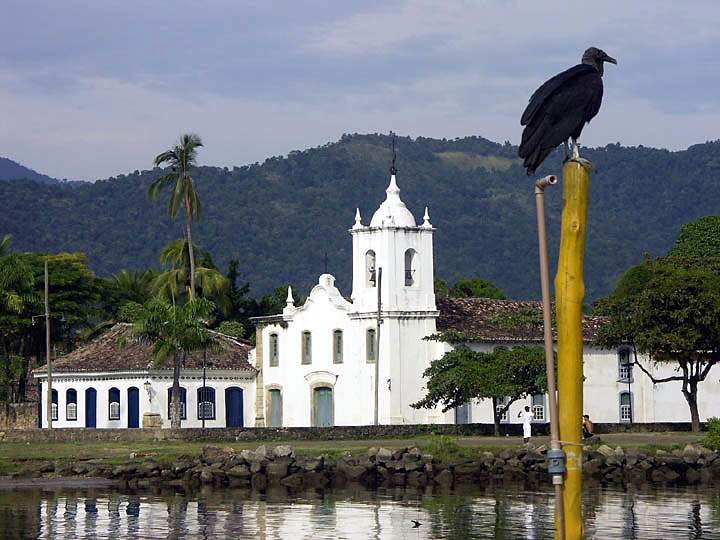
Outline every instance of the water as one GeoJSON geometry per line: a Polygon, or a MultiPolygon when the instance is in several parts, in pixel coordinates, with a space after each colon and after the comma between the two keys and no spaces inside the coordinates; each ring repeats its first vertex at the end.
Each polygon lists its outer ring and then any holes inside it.
{"type": "MultiPolygon", "coordinates": [[[[333,539],[552,539],[552,492],[544,487],[486,486],[444,493],[408,490],[369,491],[362,488],[291,495],[285,490],[271,491],[263,495],[249,491],[217,488],[188,493],[174,490],[131,491],[112,488],[84,489],[34,489],[0,490],[0,538],[138,538],[240,538],[310,540],[333,539]],[[412,528],[411,520],[421,521],[421,527],[412,528]]],[[[720,486],[666,487],[662,489],[595,485],[587,488],[584,498],[587,539],[720,539],[720,486]]]]}

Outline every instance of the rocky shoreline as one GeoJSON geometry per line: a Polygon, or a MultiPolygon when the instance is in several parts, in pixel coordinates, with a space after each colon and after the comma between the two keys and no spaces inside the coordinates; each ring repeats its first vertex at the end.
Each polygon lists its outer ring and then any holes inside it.
{"type": "MultiPolygon", "coordinates": [[[[205,447],[200,456],[181,459],[168,464],[146,457],[130,455],[128,464],[114,465],[91,459],[63,464],[46,461],[29,465],[0,483],[13,484],[27,482],[28,478],[54,480],[70,477],[74,482],[85,477],[89,482],[99,479],[111,480],[134,487],[147,487],[159,485],[181,487],[207,485],[246,487],[262,492],[270,486],[283,486],[294,489],[342,487],[349,483],[358,483],[368,487],[423,487],[433,485],[443,488],[485,481],[514,480],[547,481],[546,447],[523,447],[480,453],[471,459],[459,458],[445,463],[431,455],[414,448],[387,449],[374,447],[361,456],[345,455],[337,458],[300,456],[288,445],[279,445],[271,448],[264,445],[254,450],[235,451],[231,448],[205,447]]],[[[651,454],[637,449],[601,445],[585,448],[583,470],[586,477],[608,482],[666,483],[671,482],[691,483],[720,481],[720,453],[695,444],[671,451],[658,450],[651,454]]]]}

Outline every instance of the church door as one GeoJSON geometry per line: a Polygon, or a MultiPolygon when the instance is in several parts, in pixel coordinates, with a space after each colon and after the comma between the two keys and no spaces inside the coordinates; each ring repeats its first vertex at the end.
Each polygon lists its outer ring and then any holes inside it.
{"type": "Polygon", "coordinates": [[[269,391],[270,405],[270,420],[269,427],[282,427],[282,397],[281,390],[277,389],[272,389],[269,391]]]}
{"type": "Polygon", "coordinates": [[[226,425],[226,427],[243,427],[243,390],[237,387],[230,387],[225,390],[226,425]]]}
{"type": "Polygon", "coordinates": [[[318,387],[313,390],[313,411],[314,427],[330,427],[334,425],[333,389],[326,387],[318,387]]]}
{"type": "Polygon", "coordinates": [[[96,428],[96,411],[97,393],[94,388],[87,388],[85,392],[85,428],[96,428]]]}
{"type": "Polygon", "coordinates": [[[465,403],[455,408],[455,424],[471,424],[471,409],[469,403],[465,403]]]}
{"type": "Polygon", "coordinates": [[[136,387],[129,387],[128,390],[128,428],[139,428],[139,389],[136,387]]]}

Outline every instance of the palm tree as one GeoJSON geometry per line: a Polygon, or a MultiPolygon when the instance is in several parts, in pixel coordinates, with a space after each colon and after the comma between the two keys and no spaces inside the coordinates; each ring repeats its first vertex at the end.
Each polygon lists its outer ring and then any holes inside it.
{"type": "MultiPolygon", "coordinates": [[[[179,239],[168,244],[161,253],[160,258],[161,263],[170,269],[156,276],[152,283],[155,293],[170,299],[179,299],[184,292],[188,290],[190,267],[190,250],[186,239],[179,239]]],[[[232,308],[230,296],[231,284],[227,277],[216,269],[209,253],[194,244],[192,252],[195,259],[195,266],[196,296],[211,298],[225,313],[232,308]]]]}
{"type": "Polygon", "coordinates": [[[171,170],[153,182],[149,189],[149,195],[152,200],[156,200],[161,191],[167,187],[172,189],[168,209],[170,216],[175,219],[181,206],[185,209],[186,224],[185,222],[186,236],[189,248],[190,280],[190,299],[195,298],[195,263],[192,238],[192,223],[195,218],[200,219],[200,203],[190,172],[196,166],[197,148],[204,146],[199,136],[194,134],[183,134],[180,139],[179,144],[155,157],[154,164],[157,168],[167,163],[171,170]]]}
{"type": "Polygon", "coordinates": [[[12,235],[6,234],[0,241],[0,257],[6,256],[10,253],[10,249],[12,241],[12,235]]]}
{"type": "Polygon", "coordinates": [[[207,322],[214,312],[214,304],[209,300],[202,298],[195,299],[179,306],[161,297],[155,297],[147,302],[139,312],[132,326],[131,337],[140,342],[148,342],[153,344],[153,364],[157,366],[164,365],[171,357],[173,361],[173,373],[171,427],[176,429],[181,427],[180,390],[180,370],[188,354],[195,351],[219,348],[218,338],[207,329],[207,322]]]}
{"type": "Polygon", "coordinates": [[[152,295],[152,283],[155,276],[153,271],[147,270],[123,270],[118,273],[113,275],[110,281],[110,285],[115,293],[121,298],[118,304],[132,301],[142,304],[148,300],[152,295]]]}

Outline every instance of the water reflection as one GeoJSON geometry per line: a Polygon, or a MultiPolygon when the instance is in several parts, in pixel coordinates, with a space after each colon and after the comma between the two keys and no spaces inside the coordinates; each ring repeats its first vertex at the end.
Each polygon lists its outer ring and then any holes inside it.
{"type": "MultiPolygon", "coordinates": [[[[291,494],[284,490],[270,490],[264,494],[241,490],[219,489],[186,493],[181,491],[161,490],[139,492],[113,489],[55,490],[26,489],[0,492],[0,538],[241,538],[311,540],[343,538],[398,539],[552,539],[552,493],[543,487],[487,485],[450,492],[402,490],[368,491],[361,488],[338,491],[291,494]],[[411,519],[423,522],[421,527],[413,529],[411,519]]],[[[648,488],[589,485],[584,498],[587,538],[606,539],[720,539],[720,486],[648,488]]]]}

